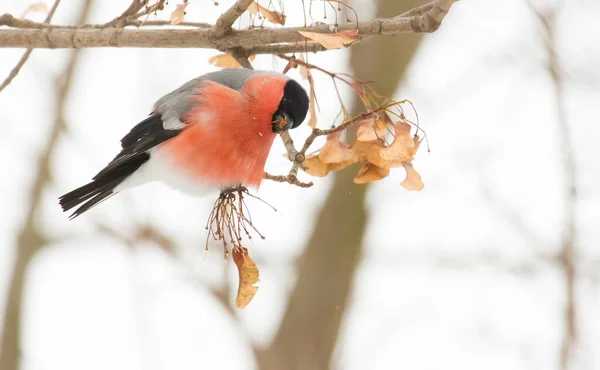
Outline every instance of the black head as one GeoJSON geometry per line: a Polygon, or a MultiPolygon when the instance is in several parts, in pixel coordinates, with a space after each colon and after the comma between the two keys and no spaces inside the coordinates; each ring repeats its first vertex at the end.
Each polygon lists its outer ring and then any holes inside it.
{"type": "Polygon", "coordinates": [[[309,107],[309,99],[305,90],[301,87],[299,83],[294,80],[290,79],[285,84],[283,96],[277,109],[273,116],[272,122],[273,122],[272,128],[273,132],[279,132],[298,127],[304,120],[307,114],[309,107]]]}

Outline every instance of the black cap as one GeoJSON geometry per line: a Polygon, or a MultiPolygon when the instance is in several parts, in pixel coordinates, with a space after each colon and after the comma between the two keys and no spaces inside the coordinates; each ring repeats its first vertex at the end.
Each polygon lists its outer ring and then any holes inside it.
{"type": "Polygon", "coordinates": [[[289,79],[284,88],[284,93],[279,106],[278,110],[289,116],[293,122],[291,128],[296,128],[303,122],[306,117],[309,107],[309,99],[306,92],[299,83],[292,79],[289,79]]]}

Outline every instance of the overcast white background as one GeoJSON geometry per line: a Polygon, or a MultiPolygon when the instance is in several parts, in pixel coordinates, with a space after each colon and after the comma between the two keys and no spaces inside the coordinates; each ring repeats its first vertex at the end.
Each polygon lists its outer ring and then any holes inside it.
{"type": "MultiPolygon", "coordinates": [[[[426,185],[422,193],[406,192],[399,184],[404,175],[400,169],[368,189],[369,223],[365,241],[366,250],[355,281],[351,307],[347,313],[334,360],[340,369],[558,369],[566,292],[560,269],[539,257],[557,252],[564,223],[565,183],[552,82],[545,68],[546,58],[539,24],[524,1],[462,1],[454,5],[439,31],[426,37],[396,98],[411,98],[430,137],[431,154],[421,150],[415,163],[426,185]],[[532,244],[505,214],[516,213],[539,242],[532,244]]],[[[310,190],[266,181],[258,194],[279,209],[276,214],[256,201],[252,213],[268,239],[249,245],[261,271],[260,290],[250,305],[232,318],[209,290],[227,280],[235,290],[238,276],[232,261],[224,265],[219,247],[204,253],[205,223],[212,200],[190,197],[155,183],[116,196],[77,220],[69,222],[57,204],[56,197],[85,182],[116,154],[119,139],[148,113],[153,101],[189,79],[216,69],[206,62],[216,52],[206,50],[84,49],[71,89],[66,117],[68,128],[52,161],[54,182],[46,191],[38,221],[57,243],[39,253],[29,271],[23,299],[23,369],[253,369],[250,341],[266,346],[275,332],[295,280],[294,260],[301,253],[316,214],[330,187],[329,179],[317,180],[310,190]],[[132,249],[96,232],[93,226],[98,221],[127,235],[139,224],[149,223],[174,238],[180,252],[176,260],[152,245],[132,249]]],[[[579,188],[576,248],[579,274],[576,288],[579,345],[573,369],[600,369],[600,227],[600,109],[600,4],[592,0],[567,0],[557,22],[558,53],[565,72],[567,117],[573,134],[579,188]]],[[[54,115],[53,80],[63,69],[67,51],[36,50],[15,81],[0,96],[0,297],[5,297],[14,257],[15,236],[24,218],[34,169],[54,115]]],[[[187,10],[190,19],[211,22],[233,1],[222,0],[217,8],[209,0],[193,0],[187,10]]],[[[347,51],[334,51],[310,57],[312,62],[330,70],[347,72],[347,51]]],[[[90,23],[107,21],[123,10],[119,1],[95,1],[90,23]]],[[[63,1],[53,21],[68,24],[76,15],[80,1],[63,1]]],[[[277,140],[267,167],[271,173],[283,173],[288,168],[277,140]]],[[[0,49],[1,78],[9,72],[23,51],[0,49]]],[[[20,14],[29,2],[21,0],[3,0],[0,13],[20,14]]],[[[282,70],[283,64],[268,56],[258,56],[254,68],[282,70]]],[[[336,101],[326,78],[317,79],[322,102],[336,101]]],[[[300,23],[301,14],[295,1],[287,1],[288,24],[300,23]]],[[[332,121],[339,107],[321,103],[320,123],[332,121]]],[[[370,0],[358,6],[365,20],[370,14],[370,0]]],[[[298,140],[308,134],[307,126],[292,132],[298,140]]],[[[537,1],[538,6],[550,6],[552,2],[537,1]]]]}

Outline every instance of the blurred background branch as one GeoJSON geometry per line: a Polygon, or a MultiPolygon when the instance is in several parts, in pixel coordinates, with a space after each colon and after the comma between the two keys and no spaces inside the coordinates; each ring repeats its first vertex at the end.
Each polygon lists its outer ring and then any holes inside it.
{"type": "Polygon", "coordinates": [[[547,59],[547,70],[553,85],[555,116],[559,142],[564,186],[563,197],[563,212],[564,224],[560,239],[560,251],[558,257],[564,277],[565,291],[564,318],[564,332],[561,346],[560,365],[560,370],[568,370],[573,360],[574,351],[577,340],[577,305],[576,301],[577,255],[575,246],[578,238],[577,232],[578,204],[578,185],[577,162],[574,149],[573,138],[567,115],[564,73],[558,53],[559,46],[557,42],[556,29],[556,23],[563,1],[548,10],[537,9],[533,4],[528,3],[542,26],[543,30],[542,37],[547,59]]]}
{"type": "MultiPolygon", "coordinates": [[[[70,88],[76,71],[80,56],[79,50],[74,50],[70,55],[63,69],[63,73],[55,79],[56,114],[44,148],[40,154],[36,170],[36,176],[32,184],[29,197],[30,201],[22,228],[17,236],[16,251],[16,257],[6,300],[4,313],[2,338],[0,348],[0,370],[19,369],[21,341],[22,311],[21,305],[24,285],[29,267],[35,254],[46,245],[47,241],[40,229],[36,218],[38,214],[43,193],[46,187],[52,180],[50,164],[60,137],[65,129],[65,112],[68,100],[70,88]]],[[[93,0],[85,0],[76,22],[83,23],[88,17],[93,5],[93,0]]],[[[60,1],[56,1],[46,20],[50,20],[60,1]]],[[[12,79],[16,73],[12,74],[12,79]]]]}

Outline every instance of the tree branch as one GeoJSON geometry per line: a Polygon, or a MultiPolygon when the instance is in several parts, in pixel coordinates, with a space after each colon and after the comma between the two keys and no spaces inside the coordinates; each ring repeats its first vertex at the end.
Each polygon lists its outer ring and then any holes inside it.
{"type": "MultiPolygon", "coordinates": [[[[305,40],[297,31],[306,31],[324,33],[330,33],[330,25],[317,25],[309,27],[294,27],[275,29],[232,30],[220,38],[214,39],[222,32],[222,24],[228,24],[232,14],[237,14],[241,7],[240,3],[248,1],[238,0],[235,6],[222,16],[215,27],[208,29],[181,30],[177,29],[155,30],[135,30],[112,28],[99,29],[91,27],[84,27],[73,29],[58,28],[6,30],[0,30],[0,47],[57,48],[135,47],[150,48],[215,48],[222,50],[241,48],[254,53],[273,53],[273,48],[281,48],[285,51],[304,50],[302,44],[297,42],[305,40]]],[[[436,0],[427,12],[409,10],[408,14],[415,14],[409,17],[379,18],[358,24],[359,36],[364,39],[372,36],[391,35],[408,32],[418,33],[433,32],[438,29],[444,17],[455,0],[436,0]]],[[[338,27],[339,31],[356,29],[356,24],[343,24],[338,27]]],[[[323,50],[316,47],[312,51],[323,50]]]]}
{"type": "Polygon", "coordinates": [[[555,25],[558,9],[563,4],[562,2],[553,9],[545,13],[538,10],[529,2],[529,5],[543,27],[545,39],[545,46],[547,57],[547,70],[554,85],[554,94],[556,113],[556,119],[560,142],[563,161],[562,165],[565,181],[564,215],[565,221],[560,243],[561,249],[558,256],[564,277],[565,283],[564,331],[561,345],[560,370],[568,370],[573,360],[574,352],[574,347],[577,341],[577,318],[575,293],[577,272],[576,267],[576,252],[575,247],[578,194],[577,175],[577,164],[575,156],[575,149],[572,142],[572,132],[568,122],[565,95],[564,81],[557,52],[556,29],[555,25]]]}
{"type": "Polygon", "coordinates": [[[214,37],[220,38],[233,31],[231,27],[236,20],[244,13],[254,0],[237,0],[235,4],[218,18],[216,23],[211,31],[214,37]]]}
{"type": "MultiPolygon", "coordinates": [[[[25,52],[20,59],[16,65],[11,71],[7,77],[0,86],[0,93],[12,82],[12,80],[16,77],[20,70],[26,62],[34,49],[30,48],[25,51],[25,52]]],[[[46,18],[44,23],[49,23],[51,20],[61,0],[56,0],[49,12],[46,18]]],[[[2,25],[2,18],[6,16],[13,16],[7,15],[0,16],[0,25],[2,25]]]]}
{"type": "MultiPolygon", "coordinates": [[[[15,18],[12,14],[4,14],[0,16],[0,24],[14,28],[35,29],[67,29],[71,30],[91,28],[98,29],[107,28],[112,21],[107,23],[101,24],[66,25],[55,25],[45,22],[37,22],[26,19],[15,18]]],[[[172,26],[177,28],[182,27],[188,27],[209,28],[213,26],[209,24],[201,22],[181,22],[177,24],[171,24],[171,22],[166,20],[150,20],[142,21],[133,16],[126,16],[125,26],[133,26],[137,27],[150,26],[172,26]]]]}
{"type": "MultiPolygon", "coordinates": [[[[52,181],[50,172],[51,162],[59,140],[65,128],[65,115],[68,93],[73,80],[80,54],[76,49],[70,56],[61,77],[55,80],[55,87],[57,98],[57,107],[54,120],[50,129],[49,135],[36,167],[33,171],[36,175],[29,191],[29,203],[23,225],[18,234],[16,246],[16,256],[3,317],[3,330],[0,348],[0,369],[19,369],[21,350],[22,301],[23,289],[26,279],[26,273],[35,254],[47,244],[48,240],[42,233],[36,220],[36,216],[39,211],[45,188],[52,181]]],[[[79,16],[79,23],[85,21],[92,6],[93,0],[86,0],[79,16]]],[[[60,0],[57,0],[47,18],[53,14],[60,0]]]]}

